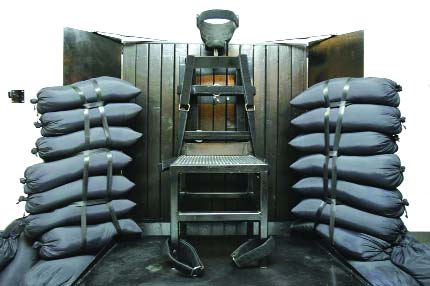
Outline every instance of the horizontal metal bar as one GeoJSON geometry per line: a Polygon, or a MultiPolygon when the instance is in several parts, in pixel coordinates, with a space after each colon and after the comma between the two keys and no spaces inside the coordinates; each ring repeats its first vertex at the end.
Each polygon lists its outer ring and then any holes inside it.
{"type": "Polygon", "coordinates": [[[261,218],[261,212],[189,212],[183,213],[185,212],[179,212],[178,217],[179,221],[208,221],[206,222],[215,221],[259,221],[261,218]]]}
{"type": "Polygon", "coordinates": [[[238,57],[224,56],[197,56],[196,55],[195,60],[194,68],[240,68],[239,61],[238,57]]]}
{"type": "Polygon", "coordinates": [[[195,94],[199,94],[204,95],[202,94],[212,95],[216,94],[217,95],[242,95],[244,94],[244,90],[243,86],[227,86],[215,85],[211,86],[207,85],[193,85],[192,88],[192,93],[195,94]]]}
{"type": "Polygon", "coordinates": [[[225,166],[179,166],[177,165],[171,166],[171,169],[178,173],[257,173],[268,170],[268,166],[263,164],[259,165],[255,164],[256,165],[247,165],[225,166]]]}
{"type": "MultiPolygon", "coordinates": [[[[212,96],[216,95],[223,96],[235,96],[242,95],[245,93],[244,88],[243,86],[232,86],[210,85],[193,85],[191,89],[191,94],[205,96],[212,96]]],[[[177,90],[177,94],[180,94],[182,90],[182,85],[178,85],[177,90]]],[[[255,88],[253,85],[251,88],[251,92],[254,96],[255,94],[255,88]]]]}
{"type": "Polygon", "coordinates": [[[255,196],[256,195],[252,192],[180,192],[181,197],[182,196],[186,196],[188,198],[233,198],[251,198],[255,196]]]}
{"type": "Polygon", "coordinates": [[[224,141],[229,141],[227,140],[236,141],[246,141],[250,140],[250,135],[249,131],[186,131],[184,137],[185,140],[201,140],[224,141]]]}
{"type": "MultiPolygon", "coordinates": [[[[218,236],[231,235],[247,235],[247,222],[192,222],[187,224],[187,235],[192,235],[207,236],[214,235],[218,236]]],[[[170,235],[170,222],[162,222],[144,221],[139,223],[139,224],[146,236],[166,236],[170,235]]],[[[278,221],[276,222],[269,222],[269,235],[275,235],[286,236],[289,232],[290,221],[278,221]]],[[[254,234],[258,234],[258,223],[254,223],[254,234]]]]}

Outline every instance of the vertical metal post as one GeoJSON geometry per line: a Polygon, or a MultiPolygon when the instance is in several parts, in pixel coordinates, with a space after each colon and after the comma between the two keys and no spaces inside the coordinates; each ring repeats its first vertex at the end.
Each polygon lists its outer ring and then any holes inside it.
{"type": "Polygon", "coordinates": [[[178,249],[179,230],[178,213],[178,192],[179,194],[178,185],[179,187],[178,181],[179,175],[176,171],[171,168],[170,171],[171,180],[170,199],[170,210],[171,214],[170,227],[170,233],[172,248],[176,250],[178,249]]]}
{"type": "Polygon", "coordinates": [[[268,171],[264,171],[260,172],[260,209],[261,213],[260,228],[260,239],[266,239],[268,236],[268,187],[267,183],[268,179],[268,171]]]}

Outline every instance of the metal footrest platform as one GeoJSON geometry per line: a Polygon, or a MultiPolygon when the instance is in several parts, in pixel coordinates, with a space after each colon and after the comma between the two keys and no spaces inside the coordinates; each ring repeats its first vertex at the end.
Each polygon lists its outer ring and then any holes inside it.
{"type": "Polygon", "coordinates": [[[268,165],[263,161],[251,155],[243,155],[238,156],[234,155],[180,155],[170,166],[171,170],[179,173],[183,172],[192,173],[196,172],[203,173],[255,173],[263,171],[267,171],[268,165]]]}

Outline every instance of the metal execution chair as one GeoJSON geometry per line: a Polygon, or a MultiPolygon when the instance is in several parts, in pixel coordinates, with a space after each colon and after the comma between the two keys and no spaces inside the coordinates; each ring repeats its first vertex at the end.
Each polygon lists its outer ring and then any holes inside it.
{"type": "MultiPolygon", "coordinates": [[[[259,235],[258,239],[250,240],[243,244],[231,255],[234,262],[238,267],[247,267],[267,264],[265,258],[273,251],[274,245],[273,239],[268,239],[268,190],[267,181],[269,166],[255,154],[255,112],[254,101],[255,89],[251,83],[250,73],[246,55],[233,56],[193,56],[189,55],[186,59],[181,85],[177,87],[180,95],[179,110],[179,123],[176,137],[175,154],[176,158],[170,165],[170,177],[171,181],[170,198],[171,206],[170,239],[167,243],[168,254],[173,262],[173,266],[183,274],[194,277],[202,275],[204,267],[195,250],[190,244],[180,238],[181,222],[248,222],[248,235],[253,231],[253,222],[258,222],[259,235]],[[179,199],[208,198],[242,198],[249,197],[251,188],[244,192],[188,192],[181,189],[182,185],[180,181],[186,174],[209,174],[207,173],[242,174],[254,174],[259,180],[259,209],[254,211],[182,211],[179,207],[179,199]],[[249,129],[245,131],[208,131],[186,130],[188,115],[190,108],[190,98],[194,96],[217,96],[223,95],[243,97],[243,100],[236,100],[244,103],[241,108],[245,109],[249,129]],[[236,82],[242,84],[233,86],[207,85],[197,85],[193,84],[195,69],[212,69],[221,68],[226,69],[231,68],[236,70],[236,82]]],[[[208,16],[220,16],[224,10],[216,10],[216,13],[212,12],[208,16]]]]}

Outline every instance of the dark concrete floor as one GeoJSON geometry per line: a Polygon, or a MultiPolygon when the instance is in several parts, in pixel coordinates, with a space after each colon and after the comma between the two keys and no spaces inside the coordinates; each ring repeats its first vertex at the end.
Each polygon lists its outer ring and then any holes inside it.
{"type": "Polygon", "coordinates": [[[165,238],[159,237],[147,237],[139,241],[121,242],[102,259],[77,285],[94,286],[119,285],[124,286],[138,285],[143,286],[182,286],[186,285],[199,286],[236,286],[240,285],[253,286],[261,286],[265,285],[274,286],[304,285],[309,286],[351,286],[366,285],[356,279],[353,274],[325,249],[313,240],[301,238],[276,237],[276,250],[270,260],[270,266],[266,269],[255,268],[247,269],[237,269],[231,262],[229,255],[235,248],[243,242],[246,238],[236,237],[196,237],[187,239],[197,248],[205,266],[205,275],[201,278],[187,278],[178,275],[175,270],[171,269],[166,261],[161,255],[161,247],[165,238]]]}

